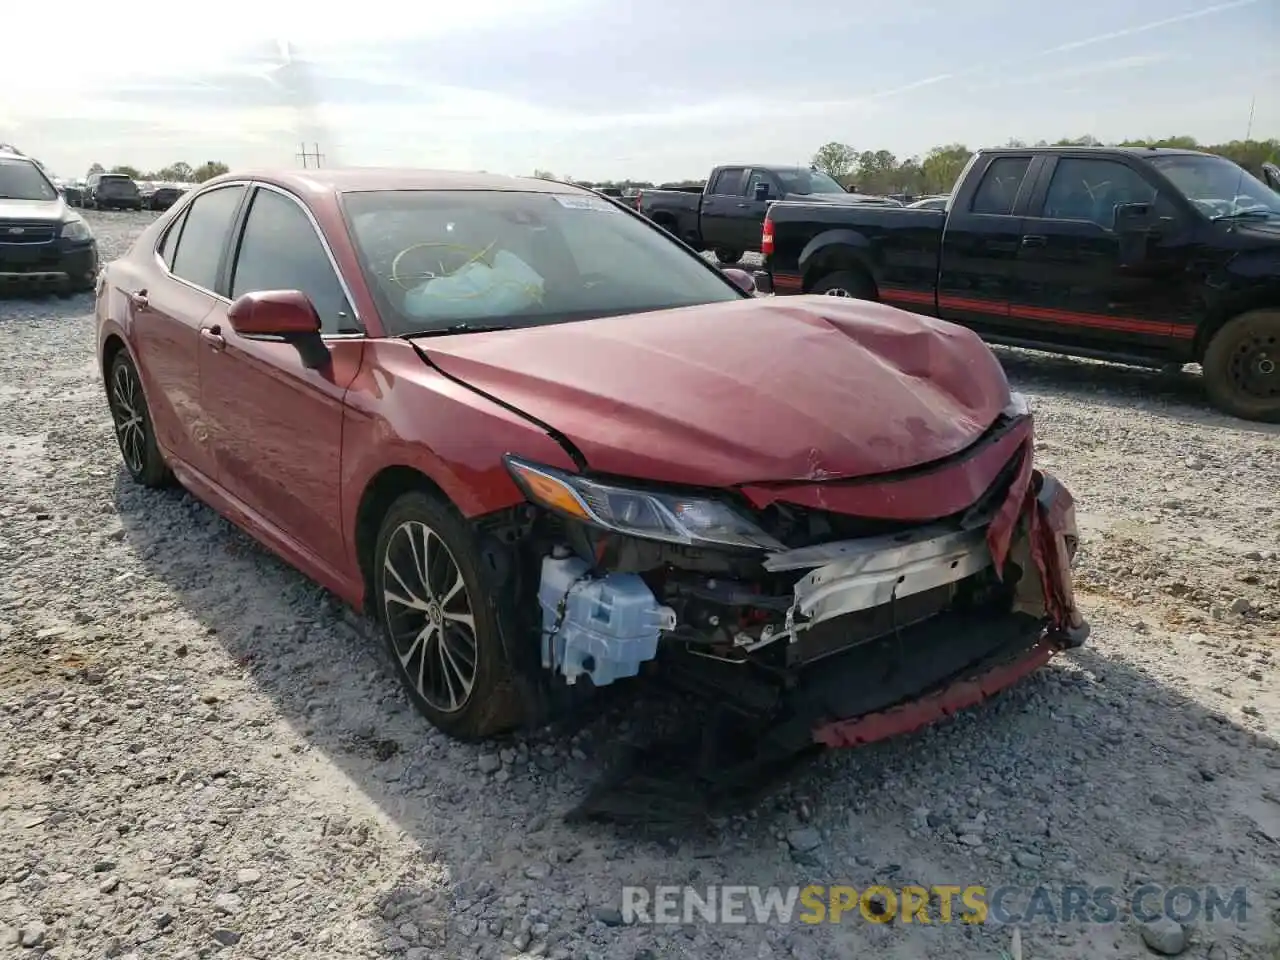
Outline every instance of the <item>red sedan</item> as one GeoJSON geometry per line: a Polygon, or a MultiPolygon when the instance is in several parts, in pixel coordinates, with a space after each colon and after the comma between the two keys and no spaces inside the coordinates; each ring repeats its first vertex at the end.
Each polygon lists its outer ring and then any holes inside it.
{"type": "Polygon", "coordinates": [[[1071,594],[1074,514],[1065,488],[1032,468],[1032,418],[990,350],[968,329],[874,303],[825,297],[756,298],[744,273],[720,270],[625,206],[587,190],[540,180],[416,171],[308,171],[221,176],[184,197],[100,275],[96,302],[99,357],[125,468],[144,486],[175,480],[302,571],[380,622],[390,657],[417,709],[449,735],[478,738],[545,717],[589,691],[653,669],[715,701],[773,746],[860,743],[922,724],[1000,689],[1089,633],[1071,594]]]}

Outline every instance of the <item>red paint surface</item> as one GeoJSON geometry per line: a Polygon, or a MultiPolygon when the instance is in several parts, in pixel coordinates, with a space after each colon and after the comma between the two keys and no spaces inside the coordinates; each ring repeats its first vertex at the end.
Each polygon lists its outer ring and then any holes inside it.
{"type": "MultiPolygon", "coordinates": [[[[408,341],[386,337],[340,212],[338,190],[476,184],[509,190],[507,179],[397,172],[301,172],[222,178],[209,185],[253,178],[288,189],[310,209],[325,235],[366,329],[366,337],[327,340],[332,363],[309,370],[291,344],[239,336],[227,318],[228,301],[170,278],[154,254],[161,233],[187,206],[183,200],[144,231],[130,253],[113,265],[98,310],[100,355],[109,337],[122,339],[139,368],[163,453],[184,485],[294,565],[357,607],[365,601],[356,548],[357,514],[368,489],[387,471],[406,467],[429,477],[465,516],[479,516],[522,500],[501,461],[508,452],[570,471],[574,461],[541,426],[504,403],[566,434],[595,472],[716,488],[753,483],[752,497],[784,499],[840,510],[890,517],[916,516],[976,495],[1004,452],[984,453],[945,476],[834,490],[833,479],[865,478],[931,463],[966,449],[985,432],[1009,399],[1007,384],[996,359],[975,334],[961,327],[878,304],[829,298],[804,303],[765,299],[506,332],[421,340],[436,369],[408,341]],[[140,307],[123,292],[146,290],[149,306],[140,307]]],[[[564,186],[530,181],[519,189],[562,190],[564,186]]]]}
{"type": "Polygon", "coordinates": [[[828,298],[793,301],[763,298],[733,303],[486,334],[422,340],[421,347],[443,371],[556,427],[579,448],[593,470],[620,476],[711,487],[778,481],[808,482],[875,475],[926,464],[965,449],[987,430],[1009,399],[1008,387],[997,360],[975,334],[959,326],[871,302],[828,298]]]}

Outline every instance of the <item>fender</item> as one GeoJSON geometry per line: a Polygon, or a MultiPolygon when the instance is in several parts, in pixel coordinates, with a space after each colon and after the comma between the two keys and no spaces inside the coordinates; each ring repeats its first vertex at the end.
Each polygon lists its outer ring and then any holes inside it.
{"type": "Polygon", "coordinates": [[[810,240],[802,250],[798,260],[800,275],[807,275],[810,267],[824,253],[835,247],[847,248],[856,260],[863,265],[872,276],[876,275],[871,262],[872,245],[866,236],[858,231],[847,228],[834,228],[822,232],[810,240]]]}

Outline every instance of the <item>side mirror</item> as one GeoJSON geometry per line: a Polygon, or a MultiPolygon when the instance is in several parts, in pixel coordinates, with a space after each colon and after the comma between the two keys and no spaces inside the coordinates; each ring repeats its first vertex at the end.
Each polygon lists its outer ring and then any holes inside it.
{"type": "Polygon", "coordinates": [[[757,182],[754,187],[754,192],[753,196],[755,201],[765,201],[769,199],[770,191],[770,185],[766,182],[757,182]]]}
{"type": "Polygon", "coordinates": [[[1262,168],[1263,180],[1271,189],[1280,192],[1280,167],[1271,163],[1263,163],[1262,168]]]}
{"type": "Polygon", "coordinates": [[[1123,203],[1116,205],[1114,212],[1114,230],[1118,233],[1141,233],[1149,231],[1159,223],[1159,219],[1156,215],[1154,205],[1150,203],[1123,203]]]}
{"type": "Polygon", "coordinates": [[[755,281],[752,275],[746,271],[738,268],[727,268],[723,270],[725,276],[745,293],[753,296],[757,290],[755,281]]]}
{"type": "Polygon", "coordinates": [[[228,309],[227,318],[233,330],[241,337],[252,338],[280,339],[293,345],[298,349],[305,366],[312,369],[325,365],[331,358],[321,336],[321,322],[314,306],[306,295],[296,290],[273,290],[247,293],[236,299],[228,309]]]}

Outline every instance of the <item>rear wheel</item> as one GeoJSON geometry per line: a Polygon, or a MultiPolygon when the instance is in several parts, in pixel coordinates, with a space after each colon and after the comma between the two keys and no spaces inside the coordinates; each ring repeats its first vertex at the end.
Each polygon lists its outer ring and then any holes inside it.
{"type": "Polygon", "coordinates": [[[1205,352],[1202,364],[1206,390],[1211,401],[1219,410],[1242,419],[1273,423],[1280,423],[1280,310],[1265,309],[1247,312],[1230,320],[1214,335],[1205,352]]]}
{"type": "Polygon", "coordinates": [[[499,627],[503,597],[490,581],[475,533],[448,503],[424,492],[412,491],[395,500],[382,522],[375,549],[374,584],[378,613],[391,662],[414,707],[445,734],[464,740],[482,739],[515,727],[523,717],[522,703],[512,678],[499,627]]]}
{"type": "Polygon", "coordinates": [[[714,249],[714,254],[718,262],[723,265],[734,265],[740,262],[744,252],[735,249],[722,247],[714,249]]]}
{"type": "Polygon", "coordinates": [[[827,274],[816,281],[808,292],[812,294],[870,300],[875,300],[874,287],[866,276],[850,269],[827,274]]]}
{"type": "Polygon", "coordinates": [[[127,470],[136,482],[148,487],[162,487],[170,481],[171,475],[156,442],[152,423],[136,367],[125,350],[121,348],[109,366],[107,387],[109,403],[118,444],[127,470]]]}

